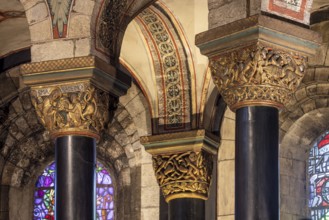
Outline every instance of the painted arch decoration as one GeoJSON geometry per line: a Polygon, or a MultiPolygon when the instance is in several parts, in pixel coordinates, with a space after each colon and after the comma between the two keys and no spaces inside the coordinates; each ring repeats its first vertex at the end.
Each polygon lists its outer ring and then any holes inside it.
{"type": "Polygon", "coordinates": [[[308,173],[309,175],[309,204],[311,215],[312,220],[324,220],[329,219],[329,131],[325,132],[315,143],[310,152],[309,159],[308,173]]]}
{"type": "MultiPolygon", "coordinates": [[[[47,166],[43,172],[38,178],[35,186],[36,186],[34,193],[34,203],[33,220],[54,220],[55,200],[55,162],[54,162],[47,166]]],[[[96,171],[96,220],[114,220],[115,211],[114,204],[114,188],[113,184],[112,179],[109,173],[101,163],[97,162],[96,171]]]]}
{"type": "Polygon", "coordinates": [[[157,118],[153,119],[154,127],[154,133],[164,133],[172,131],[179,131],[188,130],[193,127],[192,120],[193,111],[195,112],[191,93],[192,94],[194,86],[194,68],[191,59],[188,45],[177,23],[162,4],[157,3],[142,11],[135,19],[140,28],[148,48],[153,65],[156,82],[158,88],[158,113],[157,118]]]}

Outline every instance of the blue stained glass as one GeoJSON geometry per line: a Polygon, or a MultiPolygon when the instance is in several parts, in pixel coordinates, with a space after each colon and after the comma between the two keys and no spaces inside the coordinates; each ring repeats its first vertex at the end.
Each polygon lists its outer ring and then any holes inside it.
{"type": "MultiPolygon", "coordinates": [[[[36,183],[36,189],[34,193],[34,205],[33,220],[54,220],[54,215],[55,193],[54,187],[55,183],[55,162],[49,165],[39,177],[36,183]]],[[[96,171],[97,180],[96,189],[96,220],[114,220],[114,189],[112,184],[112,180],[108,172],[101,163],[97,162],[96,171]]]]}
{"type": "Polygon", "coordinates": [[[311,210],[311,214],[312,220],[324,220],[329,219],[329,132],[327,132],[318,139],[312,148],[310,152],[309,159],[308,173],[310,178],[309,181],[309,206],[311,210]]]}
{"type": "Polygon", "coordinates": [[[42,187],[54,187],[55,181],[54,183],[55,177],[55,163],[52,163],[45,169],[42,175],[40,175],[36,183],[36,186],[37,188],[42,187]]]}

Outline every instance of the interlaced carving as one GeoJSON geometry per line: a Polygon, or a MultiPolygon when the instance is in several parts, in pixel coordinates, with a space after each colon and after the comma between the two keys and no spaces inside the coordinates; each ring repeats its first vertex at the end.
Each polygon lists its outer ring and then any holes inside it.
{"type": "Polygon", "coordinates": [[[292,54],[282,51],[258,45],[233,51],[212,59],[210,65],[213,79],[224,99],[229,106],[233,110],[243,106],[259,104],[262,105],[274,106],[279,108],[286,104],[290,101],[292,93],[296,90],[304,75],[306,67],[306,58],[297,54],[292,54]]]}
{"type": "Polygon", "coordinates": [[[128,0],[110,0],[106,2],[106,6],[102,14],[100,19],[99,30],[99,39],[102,46],[109,50],[110,57],[114,57],[116,52],[117,42],[120,31],[120,26],[123,26],[122,21],[125,14],[124,15],[125,9],[126,9],[128,4],[128,0]]]}
{"type": "Polygon", "coordinates": [[[108,114],[109,106],[109,98],[108,94],[95,88],[91,85],[87,83],[78,83],[76,84],[61,85],[43,88],[32,88],[31,94],[32,102],[43,125],[50,131],[52,135],[56,136],[60,133],[77,132],[93,133],[98,135],[110,118],[108,114]]]}
{"type": "Polygon", "coordinates": [[[156,177],[158,182],[167,201],[175,198],[179,198],[180,194],[184,194],[185,199],[189,197],[188,194],[193,198],[198,197],[196,198],[206,199],[208,196],[208,191],[210,183],[213,164],[212,158],[211,154],[204,151],[197,152],[191,151],[186,152],[168,155],[153,155],[153,165],[155,172],[156,177]]]}

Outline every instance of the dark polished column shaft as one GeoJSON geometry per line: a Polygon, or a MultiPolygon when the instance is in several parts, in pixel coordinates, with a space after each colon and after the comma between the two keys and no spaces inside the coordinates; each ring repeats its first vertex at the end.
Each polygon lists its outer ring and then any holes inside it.
{"type": "Polygon", "coordinates": [[[174,199],[169,202],[169,220],[204,220],[205,218],[205,201],[201,199],[187,198],[182,198],[180,199],[174,199]]]}
{"type": "Polygon", "coordinates": [[[236,111],[236,141],[235,180],[235,220],[279,220],[279,196],[278,189],[279,185],[278,146],[278,109],[271,107],[253,106],[251,107],[245,107],[241,108],[236,111]]]}
{"type": "Polygon", "coordinates": [[[96,152],[96,148],[95,139],[89,137],[77,136],[65,136],[56,138],[55,154],[56,152],[56,181],[55,185],[56,193],[55,197],[56,201],[55,206],[56,220],[73,220],[77,219],[82,220],[90,220],[94,219],[95,213],[95,174],[96,152]]]}

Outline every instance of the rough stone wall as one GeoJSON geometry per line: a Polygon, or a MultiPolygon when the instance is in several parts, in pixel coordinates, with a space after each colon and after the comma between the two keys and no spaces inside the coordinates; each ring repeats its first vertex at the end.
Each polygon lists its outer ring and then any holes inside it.
{"type": "Polygon", "coordinates": [[[261,0],[208,0],[209,14],[209,29],[210,29],[241,19],[260,13],[261,0]]]}

